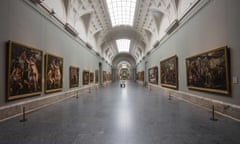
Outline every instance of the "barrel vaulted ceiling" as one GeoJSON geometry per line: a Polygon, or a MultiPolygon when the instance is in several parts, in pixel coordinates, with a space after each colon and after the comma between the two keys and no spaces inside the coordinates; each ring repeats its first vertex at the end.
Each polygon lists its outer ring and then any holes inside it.
{"type": "Polygon", "coordinates": [[[126,39],[130,40],[129,56],[135,60],[135,64],[139,62],[161,39],[168,33],[169,27],[182,18],[195,4],[202,0],[135,0],[136,3],[132,25],[120,25],[112,26],[112,22],[110,16],[107,1],[116,1],[120,2],[135,1],[133,0],[32,0],[39,4],[47,10],[52,14],[54,14],[56,18],[64,24],[68,24],[77,32],[77,36],[90,46],[93,50],[100,54],[105,60],[112,64],[115,58],[119,59],[119,55],[127,57],[128,55],[124,54],[122,55],[118,50],[116,40],[122,39],[126,39]]]}

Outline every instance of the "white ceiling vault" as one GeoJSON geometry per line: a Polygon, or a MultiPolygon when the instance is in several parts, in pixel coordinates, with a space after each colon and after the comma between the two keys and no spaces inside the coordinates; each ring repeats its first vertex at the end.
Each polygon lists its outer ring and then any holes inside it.
{"type": "Polygon", "coordinates": [[[64,24],[67,24],[71,26],[77,34],[77,36],[89,45],[98,53],[108,62],[112,64],[113,60],[120,54],[117,47],[116,40],[123,39],[130,39],[130,44],[129,53],[135,60],[135,64],[139,62],[154,46],[158,42],[167,34],[170,26],[175,22],[179,21],[195,4],[202,0],[136,0],[136,3],[133,21],[133,25],[128,25],[120,24],[112,26],[109,11],[113,11],[108,9],[107,1],[135,1],[133,0],[30,0],[38,3],[53,14],[64,24]]]}

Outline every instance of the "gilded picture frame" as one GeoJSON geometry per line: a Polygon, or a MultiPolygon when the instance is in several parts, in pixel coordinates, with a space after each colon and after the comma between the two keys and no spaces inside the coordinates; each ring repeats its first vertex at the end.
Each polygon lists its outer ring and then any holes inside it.
{"type": "Polygon", "coordinates": [[[161,61],[160,64],[160,74],[161,82],[161,86],[174,89],[178,89],[178,58],[175,54],[174,56],[172,56],[161,61]]]}
{"type": "Polygon", "coordinates": [[[8,43],[8,68],[7,89],[7,100],[13,100],[32,96],[39,95],[42,93],[42,78],[43,56],[43,51],[14,41],[9,40],[8,43]]]}
{"type": "Polygon", "coordinates": [[[64,59],[62,57],[54,55],[55,54],[46,53],[45,56],[45,93],[50,93],[60,91],[63,89],[63,71],[64,59]]]}
{"type": "Polygon", "coordinates": [[[85,70],[83,72],[83,85],[88,85],[89,83],[89,78],[90,76],[89,71],[85,70]]]}
{"type": "Polygon", "coordinates": [[[148,77],[149,75],[148,79],[149,77],[149,83],[155,84],[158,85],[158,68],[156,65],[155,67],[149,68],[148,71],[148,77]]]}
{"type": "Polygon", "coordinates": [[[79,67],[70,66],[69,71],[69,76],[70,88],[78,87],[79,85],[79,67]]]}
{"type": "Polygon", "coordinates": [[[223,94],[227,95],[230,94],[229,70],[229,54],[227,46],[215,49],[187,58],[186,59],[187,84],[188,88],[191,89],[203,91],[216,93],[223,94]]]}

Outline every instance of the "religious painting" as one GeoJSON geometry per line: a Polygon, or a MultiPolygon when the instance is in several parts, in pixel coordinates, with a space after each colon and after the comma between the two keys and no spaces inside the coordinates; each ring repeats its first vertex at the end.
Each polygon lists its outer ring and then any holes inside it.
{"type": "Polygon", "coordinates": [[[94,73],[92,72],[90,72],[90,83],[93,83],[94,81],[94,73]]]}
{"type": "Polygon", "coordinates": [[[222,47],[217,49],[216,49],[200,54],[190,57],[186,59],[187,82],[188,89],[192,89],[205,91],[223,94],[230,94],[229,71],[228,47],[222,47]]]}
{"type": "Polygon", "coordinates": [[[172,88],[174,89],[178,89],[178,59],[176,55],[171,57],[170,57],[160,62],[161,74],[160,72],[161,80],[161,85],[164,87],[172,88]]]}
{"type": "Polygon", "coordinates": [[[41,94],[42,90],[42,73],[43,57],[43,53],[41,50],[12,41],[8,41],[8,70],[7,91],[7,100],[12,100],[41,94]]]}
{"type": "Polygon", "coordinates": [[[153,67],[148,70],[149,78],[149,83],[156,84],[158,84],[158,67],[156,66],[157,67],[153,67]]]}
{"type": "Polygon", "coordinates": [[[98,83],[98,70],[95,70],[95,83],[98,83]]]}
{"type": "Polygon", "coordinates": [[[69,72],[70,76],[70,80],[69,78],[70,84],[70,88],[78,87],[79,85],[79,68],[77,67],[70,66],[70,74],[69,72]]]}
{"type": "Polygon", "coordinates": [[[103,71],[103,82],[106,82],[107,80],[107,72],[105,71],[103,71]]]}
{"type": "Polygon", "coordinates": [[[90,77],[89,71],[85,70],[83,72],[83,85],[88,85],[89,83],[89,75],[90,77]]]}
{"type": "Polygon", "coordinates": [[[45,93],[49,93],[59,91],[63,89],[63,58],[52,54],[47,53],[45,56],[45,93]]]}

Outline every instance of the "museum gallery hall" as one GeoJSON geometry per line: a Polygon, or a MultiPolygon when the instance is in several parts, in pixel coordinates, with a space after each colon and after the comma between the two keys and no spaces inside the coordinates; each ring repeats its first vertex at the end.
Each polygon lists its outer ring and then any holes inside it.
{"type": "Polygon", "coordinates": [[[2,0],[0,6],[0,63],[1,67],[0,76],[0,144],[240,144],[240,64],[239,60],[240,52],[240,16],[240,0],[2,0]]]}

